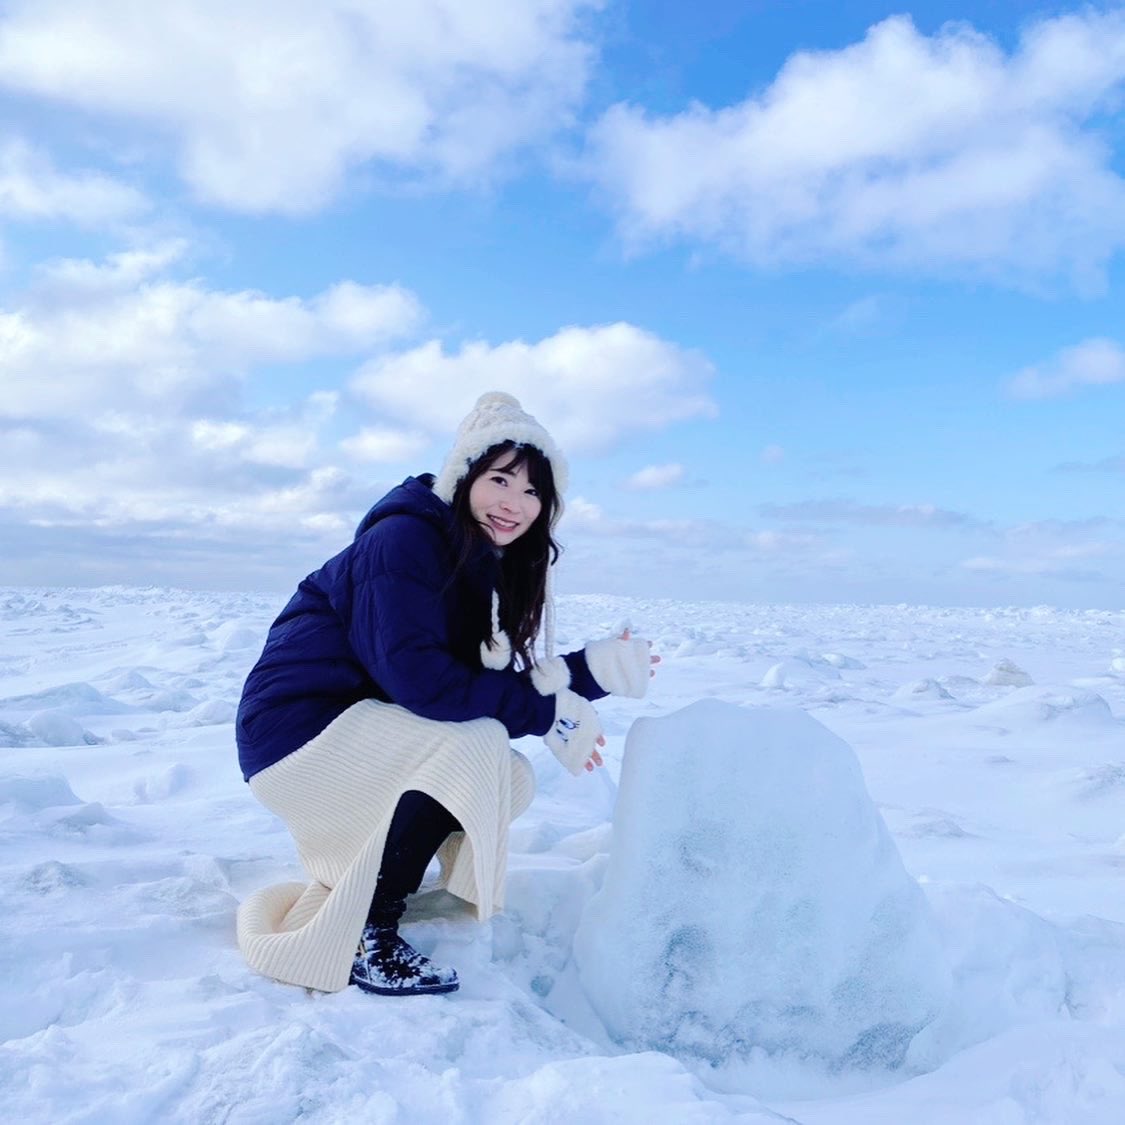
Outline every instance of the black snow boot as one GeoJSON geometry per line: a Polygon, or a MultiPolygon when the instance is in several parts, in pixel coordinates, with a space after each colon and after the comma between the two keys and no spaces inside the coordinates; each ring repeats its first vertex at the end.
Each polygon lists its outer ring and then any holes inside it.
{"type": "Polygon", "coordinates": [[[397,996],[454,992],[459,986],[457,974],[452,968],[441,968],[419,953],[398,934],[397,921],[386,924],[369,922],[365,925],[353,966],[350,981],[362,990],[380,995],[397,996]]]}
{"type": "Polygon", "coordinates": [[[419,889],[428,863],[449,834],[461,830],[461,824],[443,806],[423,792],[410,790],[402,795],[392,818],[376,887],[351,974],[351,982],[366,991],[382,995],[405,995],[452,992],[460,986],[454,969],[437,967],[398,935],[398,924],[405,910],[405,898],[419,889]]]}

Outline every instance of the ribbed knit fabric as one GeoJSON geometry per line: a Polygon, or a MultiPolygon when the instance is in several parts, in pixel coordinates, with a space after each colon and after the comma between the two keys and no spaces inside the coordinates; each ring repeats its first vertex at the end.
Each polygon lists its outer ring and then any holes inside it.
{"type": "Polygon", "coordinates": [[[373,893],[392,816],[402,792],[413,789],[428,793],[453,814],[465,829],[448,838],[439,853],[444,887],[476,905],[478,917],[485,920],[503,905],[509,823],[529,806],[535,790],[528,760],[510,747],[506,730],[497,720],[484,718],[461,723],[430,721],[394,705],[367,699],[352,706],[307,744],[249,779],[253,794],[288,825],[312,884],[284,883],[253,893],[238,910],[238,943],[248,963],[264,976],[332,993],[347,986],[356,948],[373,893]]]}

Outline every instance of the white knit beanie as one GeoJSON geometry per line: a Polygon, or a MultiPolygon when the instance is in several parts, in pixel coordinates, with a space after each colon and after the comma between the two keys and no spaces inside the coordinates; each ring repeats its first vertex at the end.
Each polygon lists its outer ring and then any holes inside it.
{"type": "Polygon", "coordinates": [[[434,494],[447,503],[451,503],[458,484],[466,475],[471,465],[490,448],[507,441],[535,447],[545,455],[551,466],[555,488],[561,500],[568,483],[568,470],[566,460],[552,438],[536,419],[524,411],[516,398],[504,392],[492,391],[481,395],[473,409],[460,423],[453,446],[433,487],[434,494]]]}
{"type": "MultiPolygon", "coordinates": [[[[516,398],[504,392],[494,391],[481,395],[473,409],[459,425],[453,446],[433,487],[433,493],[450,505],[457,487],[475,461],[490,448],[508,441],[538,448],[550,463],[561,514],[563,494],[568,484],[568,468],[565,458],[549,434],[535,418],[524,411],[516,398]]],[[[551,572],[548,567],[544,615],[544,657],[535,661],[530,675],[538,691],[545,695],[554,694],[569,687],[570,673],[565,661],[554,653],[555,624],[551,572]]],[[[509,638],[499,627],[499,595],[492,591],[492,642],[481,644],[481,658],[485,668],[505,669],[512,659],[509,638]]]]}

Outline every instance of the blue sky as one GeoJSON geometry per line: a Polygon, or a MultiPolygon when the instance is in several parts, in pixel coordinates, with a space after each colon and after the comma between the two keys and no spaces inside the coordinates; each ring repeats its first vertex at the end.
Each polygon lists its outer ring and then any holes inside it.
{"type": "Polygon", "coordinates": [[[560,589],[682,598],[1121,607],[1125,590],[1125,115],[1125,8],[1120,4],[832,4],[815,0],[700,4],[426,0],[404,5],[337,0],[134,5],[123,0],[6,0],[0,21],[0,583],[151,583],[283,591],[344,543],[365,506],[406,474],[438,468],[455,423],[483,389],[510,389],[555,432],[573,463],[560,589]]]}

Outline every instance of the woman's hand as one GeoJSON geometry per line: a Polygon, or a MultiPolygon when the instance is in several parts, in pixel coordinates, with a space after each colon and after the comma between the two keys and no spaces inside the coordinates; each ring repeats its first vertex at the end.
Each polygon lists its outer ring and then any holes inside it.
{"type": "MultiPolygon", "coordinates": [[[[631,631],[629,626],[625,626],[620,635],[620,639],[625,640],[631,639],[631,631]]],[[[662,658],[658,655],[654,655],[650,654],[649,659],[650,665],[655,665],[661,663],[662,658]]],[[[655,668],[650,668],[649,673],[650,678],[655,676],[656,673],[655,668]]],[[[652,641],[645,641],[650,650],[652,646],[652,641]]]]}
{"type": "MultiPolygon", "coordinates": [[[[585,771],[592,772],[597,767],[603,767],[604,761],[599,751],[595,749],[585,764],[585,771]]],[[[654,677],[656,673],[654,665],[661,663],[661,656],[649,653],[648,658],[649,666],[649,678],[654,677]]],[[[624,626],[617,639],[624,641],[633,640],[629,626],[624,626]]],[[[596,744],[600,747],[605,747],[605,740],[603,736],[599,736],[596,744]]],[[[652,641],[646,641],[647,648],[651,649],[652,641]]]]}
{"type": "MultiPolygon", "coordinates": [[[[599,751],[595,748],[592,752],[584,767],[587,772],[592,772],[595,767],[600,767],[604,765],[604,761],[599,751]]],[[[598,746],[605,747],[605,742],[604,736],[599,735],[597,742],[598,746]]]]}
{"type": "Polygon", "coordinates": [[[647,682],[655,673],[654,665],[660,662],[660,657],[651,655],[651,642],[632,636],[630,629],[625,626],[619,635],[586,643],[584,651],[588,667],[597,684],[611,694],[641,699],[647,690],[647,682]]]}
{"type": "Polygon", "coordinates": [[[589,701],[568,688],[555,694],[556,706],[555,720],[551,729],[544,737],[544,742],[564,767],[577,776],[585,769],[589,771],[602,761],[598,748],[605,745],[599,716],[589,701]]]}

